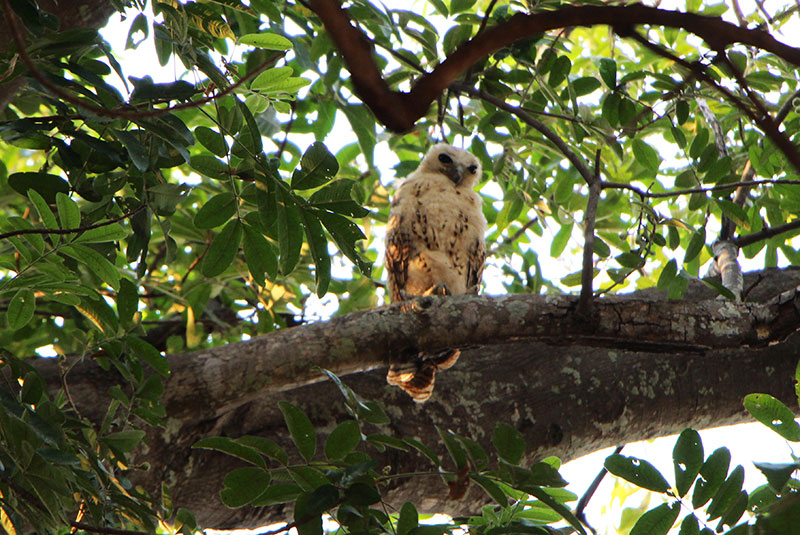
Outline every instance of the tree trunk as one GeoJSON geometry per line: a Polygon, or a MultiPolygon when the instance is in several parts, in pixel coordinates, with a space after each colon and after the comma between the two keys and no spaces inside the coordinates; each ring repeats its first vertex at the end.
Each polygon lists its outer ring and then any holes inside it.
{"type": "MultiPolygon", "coordinates": [[[[435,425],[475,439],[491,451],[491,432],[498,421],[508,422],[524,433],[528,446],[525,464],[555,454],[565,462],[601,448],[680,432],[684,427],[705,428],[748,421],[741,398],[752,392],[768,393],[795,407],[794,374],[800,349],[800,322],[794,288],[800,281],[799,270],[768,270],[745,276],[749,302],[741,305],[715,299],[704,287],[691,286],[684,301],[670,302],[652,290],[596,301],[592,319],[577,317],[574,297],[532,296],[420,298],[410,307],[394,305],[280,331],[250,341],[169,357],[172,371],[164,397],[168,415],[166,429],[151,429],[136,461],[150,463],[151,471],[130,473],[132,480],[155,493],[163,480],[171,486],[175,505],[194,510],[203,526],[222,528],[253,527],[290,518],[280,507],[227,509],[218,496],[225,473],[242,463],[225,455],[190,448],[201,437],[255,435],[269,437],[293,453],[277,402],[285,399],[307,412],[322,438],[347,417],[340,391],[311,366],[318,365],[333,370],[360,395],[383,403],[392,424],[366,431],[418,439],[443,453],[435,425]],[[450,345],[464,348],[457,365],[439,375],[432,399],[416,405],[406,394],[384,383],[387,362],[408,360],[421,350],[433,350],[450,345]],[[764,304],[769,298],[787,290],[782,300],[764,304]]],[[[437,476],[396,479],[384,498],[398,506],[408,499],[425,511],[461,514],[476,511],[488,498],[475,487],[460,501],[450,501],[447,488],[437,476]]],[[[87,360],[72,368],[65,382],[82,415],[99,421],[106,406],[98,401],[114,379],[87,360]]],[[[430,462],[416,454],[388,450],[379,459],[397,473],[432,469],[430,462]]],[[[38,366],[54,387],[61,383],[57,362],[44,359],[38,366]]]]}

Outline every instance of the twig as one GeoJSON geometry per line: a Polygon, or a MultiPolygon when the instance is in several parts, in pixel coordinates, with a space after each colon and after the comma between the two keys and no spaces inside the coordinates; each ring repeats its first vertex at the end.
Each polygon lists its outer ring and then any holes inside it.
{"type": "MultiPolygon", "coordinates": [[[[575,516],[594,533],[597,533],[595,529],[586,521],[585,510],[589,502],[599,487],[607,472],[607,470],[603,467],[592,482],[578,502],[575,512],[575,516]]],[[[614,454],[619,454],[622,450],[624,446],[619,446],[615,449],[614,454]]]]}
{"type": "Polygon", "coordinates": [[[485,12],[484,16],[478,29],[476,33],[476,36],[482,33],[485,29],[487,25],[490,16],[493,10],[497,0],[491,0],[485,12]]]}
{"type": "Polygon", "coordinates": [[[764,229],[758,232],[738,237],[732,240],[733,244],[740,248],[747,246],[760,241],[768,239],[773,237],[796,229],[800,229],[800,219],[781,225],[764,229]]]}
{"type": "Polygon", "coordinates": [[[504,239],[502,243],[496,244],[488,251],[488,256],[492,256],[497,253],[500,248],[512,243],[518,239],[529,229],[538,222],[538,217],[534,217],[526,223],[512,235],[506,239],[504,239]]]}
{"type": "Polygon", "coordinates": [[[585,317],[589,316],[593,293],[592,283],[594,276],[593,260],[594,248],[594,233],[598,203],[602,190],[600,176],[600,158],[601,152],[598,148],[595,158],[595,171],[594,178],[589,184],[589,191],[584,219],[584,237],[583,262],[581,276],[581,290],[577,310],[579,314],[585,317]]]}
{"type": "Polygon", "coordinates": [[[744,181],[706,187],[708,188],[693,188],[668,192],[656,193],[650,192],[629,184],[610,182],[602,182],[601,189],[626,189],[634,192],[642,198],[668,198],[697,193],[707,193],[715,191],[736,188],[742,186],[769,184],[777,184],[800,185],[800,180],[784,179],[762,179],[764,180],[744,181]]]}
{"type": "Polygon", "coordinates": [[[199,107],[229,94],[273,64],[286,53],[280,52],[275,54],[239,80],[212,96],[164,108],[141,110],[133,110],[126,108],[109,109],[80,100],[51,82],[37,67],[28,54],[15,17],[12,11],[8,0],[2,0],[4,14],[10,28],[12,37],[17,47],[19,55],[28,68],[30,74],[45,87],[55,94],[78,107],[85,109],[99,116],[128,119],[144,118],[162,115],[178,110],[199,107]]]}
{"type": "Polygon", "coordinates": [[[481,99],[516,116],[524,122],[541,133],[551,142],[555,145],[558,149],[572,164],[583,178],[587,184],[591,184],[595,180],[595,176],[589,169],[581,158],[557,135],[548,127],[533,117],[521,108],[513,106],[498,98],[486,92],[467,85],[458,83],[452,85],[456,90],[461,91],[473,97],[481,99]]]}
{"type": "Polygon", "coordinates": [[[121,529],[96,526],[79,522],[71,522],[71,527],[81,530],[94,533],[98,533],[108,535],[154,535],[150,532],[121,529]]]}
{"type": "Polygon", "coordinates": [[[117,217],[116,218],[83,227],[64,229],[22,229],[0,234],[0,240],[15,236],[31,234],[52,234],[61,235],[82,232],[109,225],[133,216],[145,208],[147,204],[142,204],[136,208],[117,217]]]}

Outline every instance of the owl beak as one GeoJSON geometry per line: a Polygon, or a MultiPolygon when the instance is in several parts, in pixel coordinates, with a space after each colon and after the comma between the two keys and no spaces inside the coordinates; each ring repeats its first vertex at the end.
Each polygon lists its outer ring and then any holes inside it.
{"type": "Polygon", "coordinates": [[[455,165],[448,169],[446,174],[451,181],[457,186],[460,184],[463,179],[465,173],[465,169],[461,166],[455,165]]]}

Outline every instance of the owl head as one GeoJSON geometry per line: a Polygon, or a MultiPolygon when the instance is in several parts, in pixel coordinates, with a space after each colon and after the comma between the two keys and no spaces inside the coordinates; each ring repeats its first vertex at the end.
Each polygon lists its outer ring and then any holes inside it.
{"type": "Polygon", "coordinates": [[[456,186],[471,189],[480,181],[482,170],[479,160],[467,151],[456,148],[446,143],[440,143],[431,147],[421,162],[419,170],[426,172],[440,173],[448,177],[456,186]]]}

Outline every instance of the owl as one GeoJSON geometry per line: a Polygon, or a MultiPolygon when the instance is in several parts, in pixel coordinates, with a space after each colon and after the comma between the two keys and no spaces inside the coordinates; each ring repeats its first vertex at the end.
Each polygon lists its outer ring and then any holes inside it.
{"type": "MultiPolygon", "coordinates": [[[[485,239],[487,224],[482,212],[482,199],[473,189],[481,177],[481,165],[474,155],[441,142],[431,147],[416,170],[399,186],[392,201],[387,229],[385,263],[388,274],[388,287],[391,300],[395,302],[421,295],[478,294],[486,254],[485,239]]],[[[420,354],[415,362],[401,365],[391,364],[386,381],[403,389],[417,402],[425,402],[432,394],[436,371],[451,367],[459,357],[461,351],[450,349],[436,355],[420,354]]]]}

